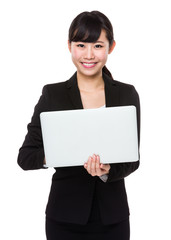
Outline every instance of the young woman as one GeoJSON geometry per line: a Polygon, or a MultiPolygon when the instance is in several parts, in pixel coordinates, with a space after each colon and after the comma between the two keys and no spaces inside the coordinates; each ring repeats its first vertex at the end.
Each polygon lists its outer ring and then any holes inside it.
{"type": "MultiPolygon", "coordinates": [[[[76,72],[69,80],[55,84],[46,85],[43,89],[42,94],[36,107],[30,124],[28,124],[28,132],[24,142],[19,152],[18,163],[24,170],[28,170],[44,168],[45,160],[40,124],[40,113],[46,111],[51,111],[94,108],[131,105],[136,106],[137,111],[138,133],[138,138],[140,135],[140,111],[139,98],[135,88],[131,85],[115,81],[105,65],[109,54],[113,51],[115,44],[112,26],[108,18],[103,14],[97,11],[91,12],[83,12],[76,17],[71,24],[69,31],[68,47],[77,70],[76,72]]],[[[52,184],[46,211],[46,234],[48,240],[83,239],[89,240],[93,239],[104,240],[128,240],[130,235],[129,222],[129,211],[124,181],[124,178],[136,170],[139,166],[139,162],[111,164],[105,164],[101,163],[100,156],[94,154],[93,156],[87,156],[87,161],[84,166],[56,168],[52,180],[52,184]]]]}

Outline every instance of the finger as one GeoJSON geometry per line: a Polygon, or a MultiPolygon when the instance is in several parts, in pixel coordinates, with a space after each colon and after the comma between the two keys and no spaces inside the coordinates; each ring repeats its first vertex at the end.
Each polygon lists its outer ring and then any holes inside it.
{"type": "Polygon", "coordinates": [[[96,175],[96,155],[94,154],[92,159],[91,162],[91,175],[94,176],[96,175]]]}
{"type": "Polygon", "coordinates": [[[97,160],[100,165],[100,157],[101,156],[97,155],[97,160]]]}
{"type": "Polygon", "coordinates": [[[99,155],[97,155],[96,162],[96,175],[99,176],[101,175],[100,163],[100,159],[99,155]]]}
{"type": "Polygon", "coordinates": [[[90,174],[91,166],[91,157],[88,158],[87,166],[87,170],[90,174]]]}
{"type": "Polygon", "coordinates": [[[87,165],[89,164],[85,163],[84,164],[84,168],[88,169],[87,168],[87,165]]]}

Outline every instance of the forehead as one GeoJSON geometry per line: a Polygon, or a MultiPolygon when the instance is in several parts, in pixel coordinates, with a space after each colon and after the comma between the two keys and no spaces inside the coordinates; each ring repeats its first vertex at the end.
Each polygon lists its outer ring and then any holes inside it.
{"type": "Polygon", "coordinates": [[[107,37],[106,36],[106,32],[103,28],[101,32],[101,33],[97,41],[108,41],[107,37]]]}

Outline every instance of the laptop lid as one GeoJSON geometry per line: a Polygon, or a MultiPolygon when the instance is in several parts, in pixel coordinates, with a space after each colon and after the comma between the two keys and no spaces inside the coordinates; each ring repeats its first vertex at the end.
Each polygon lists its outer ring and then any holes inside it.
{"type": "Polygon", "coordinates": [[[120,107],[114,107],[91,109],[70,110],[49,112],[42,112],[40,115],[41,124],[46,163],[46,167],[54,167],[75,166],[84,165],[88,158],[94,154],[99,154],[101,163],[105,164],[110,163],[133,162],[139,160],[138,146],[137,127],[136,106],[122,106],[120,107]]]}

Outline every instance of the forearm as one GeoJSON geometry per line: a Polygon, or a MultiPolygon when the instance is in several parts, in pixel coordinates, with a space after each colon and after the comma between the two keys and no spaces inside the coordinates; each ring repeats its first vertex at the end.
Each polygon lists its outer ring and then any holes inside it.
{"type": "Polygon", "coordinates": [[[39,148],[27,147],[22,146],[19,151],[19,153],[17,161],[20,167],[24,170],[32,170],[44,168],[44,152],[43,148],[39,148]]]}
{"type": "Polygon", "coordinates": [[[107,182],[111,182],[116,181],[122,179],[126,177],[132,173],[136,170],[138,169],[140,162],[141,161],[136,161],[138,162],[124,163],[119,163],[111,164],[111,166],[108,177],[107,182]]]}
{"type": "Polygon", "coordinates": [[[31,122],[27,125],[28,130],[27,134],[21,148],[20,148],[17,161],[20,167],[24,170],[28,170],[39,169],[44,168],[44,163],[43,163],[45,156],[43,147],[43,143],[41,130],[40,121],[40,113],[48,110],[47,97],[47,90],[44,86],[43,91],[43,93],[39,100],[38,104],[35,106],[34,113],[32,117],[31,122]]]}

